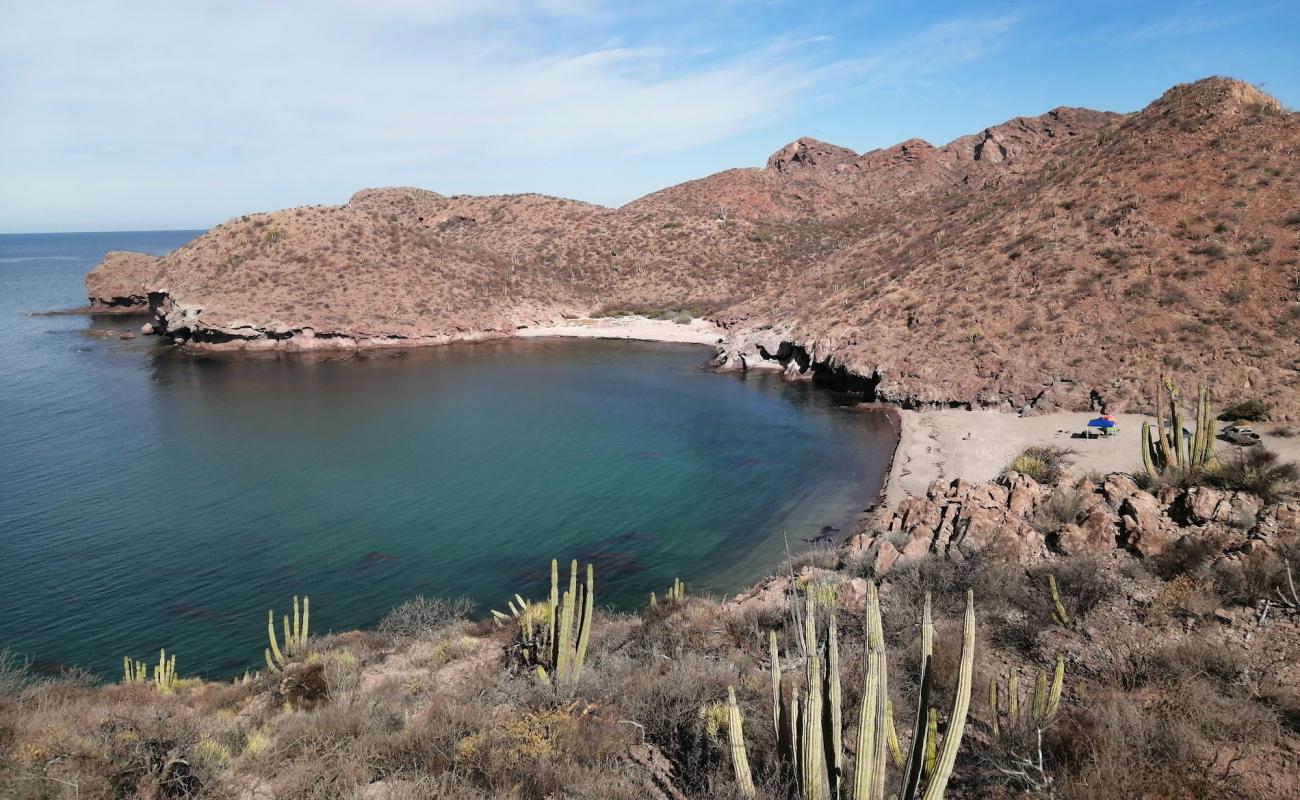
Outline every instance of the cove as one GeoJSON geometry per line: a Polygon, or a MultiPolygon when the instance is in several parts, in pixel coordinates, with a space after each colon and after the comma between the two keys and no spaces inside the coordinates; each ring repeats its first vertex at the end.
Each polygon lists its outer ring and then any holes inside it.
{"type": "MultiPolygon", "coordinates": [[[[0,510],[0,644],[30,655],[47,669],[76,664],[113,677],[125,654],[144,659],[162,647],[177,654],[181,674],[232,675],[260,662],[267,608],[286,610],[293,595],[310,594],[314,632],[372,626],[393,606],[417,594],[470,597],[482,608],[502,607],[513,593],[542,596],[552,558],[595,563],[600,606],[634,608],[680,576],[692,592],[732,593],[767,573],[809,539],[846,534],[879,488],[895,442],[894,428],[882,413],[854,410],[845,396],[767,374],[717,374],[705,368],[708,347],[618,341],[533,339],[331,357],[193,358],[148,339],[117,339],[139,319],[22,316],[29,299],[6,291],[0,326],[0,395],[6,410],[0,429],[5,475],[0,510]]],[[[64,261],[9,261],[2,265],[5,284],[27,283],[43,297],[63,297],[70,274],[82,275],[64,261]]],[[[0,255],[15,251],[0,237],[0,255]]]]}

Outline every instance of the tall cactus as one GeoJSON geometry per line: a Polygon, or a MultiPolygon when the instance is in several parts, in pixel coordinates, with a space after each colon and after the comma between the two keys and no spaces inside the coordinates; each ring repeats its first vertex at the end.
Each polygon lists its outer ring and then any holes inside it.
{"type": "Polygon", "coordinates": [[[748,761],[743,735],[741,714],[736,699],[734,687],[728,686],[727,712],[729,741],[732,763],[737,785],[742,796],[748,798],[755,797],[756,793],[748,761]]]}
{"type": "Polygon", "coordinates": [[[933,678],[931,664],[933,645],[933,626],[931,610],[931,597],[928,591],[924,597],[922,621],[920,673],[918,681],[918,693],[913,738],[906,767],[904,771],[903,800],[912,800],[920,784],[922,768],[925,760],[927,742],[934,744],[928,735],[928,726],[922,726],[920,721],[929,716],[933,678]]]}
{"type": "Polygon", "coordinates": [[[1149,422],[1143,423],[1140,445],[1144,469],[1150,477],[1155,478],[1168,469],[1199,470],[1212,466],[1214,461],[1213,443],[1217,432],[1210,408],[1210,392],[1204,385],[1198,386],[1195,429],[1190,445],[1183,435],[1183,418],[1179,403],[1179,392],[1171,378],[1166,376],[1157,382],[1155,403],[1156,427],[1154,432],[1149,422]],[[1166,404],[1169,414],[1167,421],[1165,415],[1166,404]]]}
{"type": "Polygon", "coordinates": [[[799,775],[804,800],[827,800],[826,752],[824,747],[823,716],[822,660],[817,648],[816,625],[816,606],[810,594],[806,597],[805,618],[805,646],[808,653],[805,669],[805,698],[799,749],[800,761],[799,775]]]}
{"type": "MultiPolygon", "coordinates": [[[[858,713],[855,773],[853,779],[852,800],[883,800],[886,792],[886,763],[891,754],[904,773],[898,797],[902,800],[913,800],[924,783],[926,800],[940,800],[950,777],[965,726],[970,701],[975,641],[973,593],[968,593],[958,685],[941,750],[938,746],[937,713],[931,708],[933,633],[930,599],[927,595],[922,614],[920,690],[912,735],[905,758],[894,731],[892,707],[889,701],[887,661],[878,591],[873,583],[867,589],[866,612],[865,676],[858,713]]],[[[837,688],[839,668],[838,629],[833,605],[827,612],[825,647],[819,646],[817,603],[811,593],[805,594],[800,639],[805,658],[803,689],[791,693],[788,705],[782,702],[781,671],[775,631],[768,636],[772,691],[772,722],[778,745],[778,762],[785,775],[793,776],[801,800],[827,800],[846,796],[842,778],[843,761],[835,756],[842,737],[841,698],[837,688]]]]}
{"type": "Polygon", "coordinates": [[[309,598],[304,595],[300,609],[298,597],[294,595],[292,625],[288,614],[284,615],[283,620],[284,648],[281,648],[277,639],[273,609],[268,611],[268,621],[267,625],[269,645],[263,652],[269,672],[279,672],[296,656],[302,654],[305,650],[309,632],[309,598]]]}
{"type": "Polygon", "coordinates": [[[933,772],[930,776],[922,800],[942,800],[953,768],[966,722],[971,695],[974,666],[975,622],[973,591],[968,590],[963,633],[963,646],[956,693],[953,708],[949,717],[949,725],[933,772]]]}

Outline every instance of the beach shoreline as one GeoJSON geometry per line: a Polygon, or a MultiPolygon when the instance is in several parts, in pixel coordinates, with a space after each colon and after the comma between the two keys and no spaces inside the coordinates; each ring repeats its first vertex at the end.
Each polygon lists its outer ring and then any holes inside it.
{"type": "Polygon", "coordinates": [[[618,339],[710,345],[717,345],[724,339],[725,331],[713,323],[700,318],[692,318],[688,323],[679,323],[669,320],[659,320],[637,315],[619,317],[586,317],[562,320],[551,324],[517,329],[513,335],[520,338],[539,338],[544,337],[618,339]]]}
{"type": "MultiPolygon", "coordinates": [[[[1138,474],[1142,471],[1140,437],[1143,422],[1155,422],[1153,417],[1140,414],[1113,414],[1117,424],[1114,435],[1093,439],[1075,438],[1098,412],[1056,412],[1024,417],[1005,412],[950,409],[910,410],[896,409],[901,422],[899,442],[885,486],[883,504],[891,508],[908,495],[924,496],[931,481],[961,479],[975,483],[995,479],[1027,446],[1052,445],[1073,450],[1070,468],[1080,474],[1089,472],[1138,474]]],[[[1300,460],[1300,437],[1276,437],[1268,434],[1278,426],[1266,423],[1253,426],[1265,437],[1263,445],[1288,461],[1300,460]]],[[[1231,458],[1243,449],[1219,440],[1214,444],[1220,460],[1231,458]]],[[[1215,422],[1220,428],[1230,423],[1215,422]]]]}

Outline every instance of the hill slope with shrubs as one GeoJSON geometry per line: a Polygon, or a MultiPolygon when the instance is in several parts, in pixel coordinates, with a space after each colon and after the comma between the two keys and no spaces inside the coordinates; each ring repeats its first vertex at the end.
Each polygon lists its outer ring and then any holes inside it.
{"type": "Polygon", "coordinates": [[[498,336],[573,315],[681,310],[715,319],[728,330],[718,361],[728,368],[771,366],[828,378],[877,400],[1020,410],[1149,407],[1153,372],[1162,366],[1209,376],[1226,401],[1268,401],[1281,419],[1300,415],[1300,117],[1245,83],[1215,77],[1173,88],[1140,112],[1122,115],[1067,108],[1005,123],[937,148],[916,139],[864,154],[805,138],[778,150],[764,168],[732,170],[657,192],[616,209],[543,196],[451,197],[412,188],[362,190],[344,206],[302,208],[244,216],[219,226],[160,261],[148,288],[166,334],[194,349],[316,349],[424,344],[498,336]]]}

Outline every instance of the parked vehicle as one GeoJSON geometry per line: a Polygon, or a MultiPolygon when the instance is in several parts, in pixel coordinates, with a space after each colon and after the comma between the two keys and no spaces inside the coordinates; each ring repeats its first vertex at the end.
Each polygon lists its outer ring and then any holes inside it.
{"type": "Polygon", "coordinates": [[[1220,438],[1231,443],[1243,446],[1250,446],[1259,444],[1261,440],[1259,435],[1250,428],[1245,426],[1227,426],[1220,433],[1220,438]]]}

